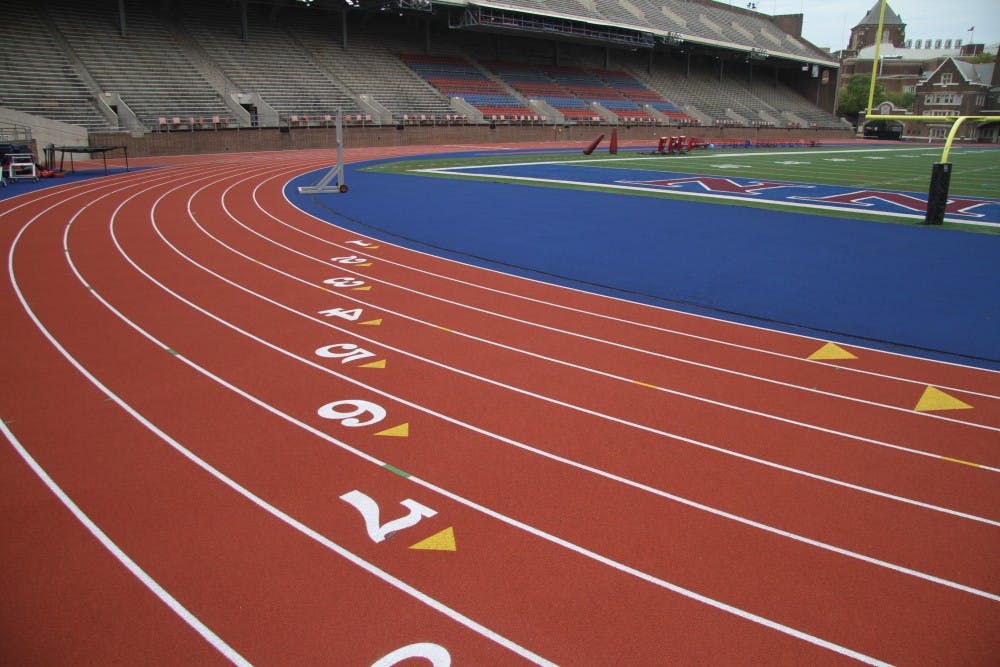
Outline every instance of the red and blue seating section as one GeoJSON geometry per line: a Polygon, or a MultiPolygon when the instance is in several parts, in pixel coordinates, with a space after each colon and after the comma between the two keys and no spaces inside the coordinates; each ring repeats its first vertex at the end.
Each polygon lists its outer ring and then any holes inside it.
{"type": "MultiPolygon", "coordinates": [[[[657,123],[661,120],[650,108],[674,122],[693,123],[691,117],[678,107],[625,72],[574,67],[537,65],[500,62],[483,62],[484,66],[501,81],[523,97],[541,100],[562,114],[565,120],[579,122],[603,122],[601,115],[591,103],[596,103],[616,116],[618,123],[657,123]]],[[[476,65],[457,57],[413,54],[399,54],[400,59],[443,94],[461,98],[481,111],[486,119],[501,120],[538,120],[538,112],[526,106],[503,85],[485,75],[476,65]]]]}
{"type": "Polygon", "coordinates": [[[487,77],[473,65],[462,59],[444,56],[409,54],[399,54],[400,59],[442,93],[451,97],[460,97],[483,113],[486,120],[539,120],[537,112],[512,95],[499,84],[487,77]]]}

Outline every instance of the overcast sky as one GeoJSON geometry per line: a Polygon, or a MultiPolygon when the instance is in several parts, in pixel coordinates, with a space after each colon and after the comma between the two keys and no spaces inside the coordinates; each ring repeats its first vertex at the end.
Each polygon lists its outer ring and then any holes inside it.
{"type": "MultiPolygon", "coordinates": [[[[888,4],[901,18],[906,25],[906,39],[960,39],[967,44],[973,35],[976,42],[995,44],[1000,41],[1000,2],[996,0],[889,0],[888,4]],[[970,27],[975,27],[974,33],[967,32],[970,27]]],[[[768,14],[804,13],[803,37],[820,47],[828,47],[832,50],[846,48],[851,30],[865,15],[877,0],[756,0],[758,11],[768,14]]],[[[734,6],[745,7],[748,0],[720,0],[734,6]]]]}

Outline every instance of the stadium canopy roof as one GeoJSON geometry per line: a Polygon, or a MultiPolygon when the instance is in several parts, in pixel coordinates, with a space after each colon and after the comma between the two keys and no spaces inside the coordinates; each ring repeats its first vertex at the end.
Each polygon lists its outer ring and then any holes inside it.
{"type": "Polygon", "coordinates": [[[574,3],[554,0],[433,0],[434,5],[509,11],[561,20],[570,20],[592,25],[633,31],[650,35],[655,42],[670,44],[687,43],[740,51],[801,62],[817,63],[831,68],[840,66],[830,54],[783,31],[764,15],[734,8],[711,1],[659,0],[655,3],[644,0],[608,0],[574,3]],[[571,4],[582,10],[571,12],[557,10],[571,4]],[[632,20],[614,20],[624,16],[632,20]]]}
{"type": "Polygon", "coordinates": [[[254,4],[289,5],[348,9],[393,9],[434,12],[438,10],[449,10],[460,18],[450,20],[453,27],[528,34],[544,33],[550,38],[564,38],[622,46],[652,48],[658,45],[689,45],[743,52],[756,59],[770,58],[837,68],[839,64],[829,53],[787,33],[763,14],[708,0],[246,0],[254,4]],[[558,22],[569,22],[590,27],[594,30],[560,30],[558,22]],[[523,17],[536,17],[544,21],[528,21],[523,17]]]}

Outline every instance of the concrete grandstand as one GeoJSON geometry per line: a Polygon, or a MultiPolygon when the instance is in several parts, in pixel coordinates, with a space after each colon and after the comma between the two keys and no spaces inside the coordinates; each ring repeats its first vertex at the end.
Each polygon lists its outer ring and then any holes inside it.
{"type": "Polygon", "coordinates": [[[833,114],[839,67],[830,55],[801,39],[802,15],[772,16],[705,0],[506,0],[501,4],[485,0],[103,0],[86,4],[65,0],[13,3],[5,11],[9,32],[0,89],[0,107],[16,112],[20,124],[36,117],[77,127],[94,143],[128,143],[135,154],[325,146],[338,110],[344,114],[350,144],[381,143],[570,138],[593,125],[617,126],[626,136],[667,133],[654,128],[698,126],[703,135],[733,130],[848,134],[851,128],[833,114]],[[261,130],[257,140],[213,137],[249,129],[261,130]]]}

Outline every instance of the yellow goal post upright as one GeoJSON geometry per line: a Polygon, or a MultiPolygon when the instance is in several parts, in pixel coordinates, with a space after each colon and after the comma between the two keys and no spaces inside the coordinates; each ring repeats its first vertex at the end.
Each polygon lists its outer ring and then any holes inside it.
{"type": "Polygon", "coordinates": [[[338,109],[335,122],[337,151],[337,163],[315,184],[311,186],[302,186],[298,188],[299,193],[305,194],[345,193],[349,190],[345,181],[344,170],[342,109],[338,109]],[[336,185],[332,183],[336,180],[336,185]]]}
{"type": "Polygon", "coordinates": [[[875,120],[942,122],[951,122],[952,126],[947,136],[940,161],[933,164],[928,191],[928,199],[924,224],[935,225],[942,225],[948,201],[952,164],[948,160],[953,141],[963,123],[968,120],[975,121],[996,120],[997,116],[937,116],[893,115],[874,115],[866,116],[864,123],[875,120]]]}
{"type": "Polygon", "coordinates": [[[928,193],[927,207],[924,224],[942,225],[947,204],[952,165],[947,161],[953,141],[960,127],[965,120],[979,121],[996,119],[996,117],[974,116],[957,116],[872,115],[872,111],[878,68],[883,40],[884,19],[887,0],[881,0],[879,19],[876,35],[875,50],[873,58],[868,101],[865,114],[864,125],[873,120],[953,122],[948,134],[940,162],[933,164],[928,193]]]}

